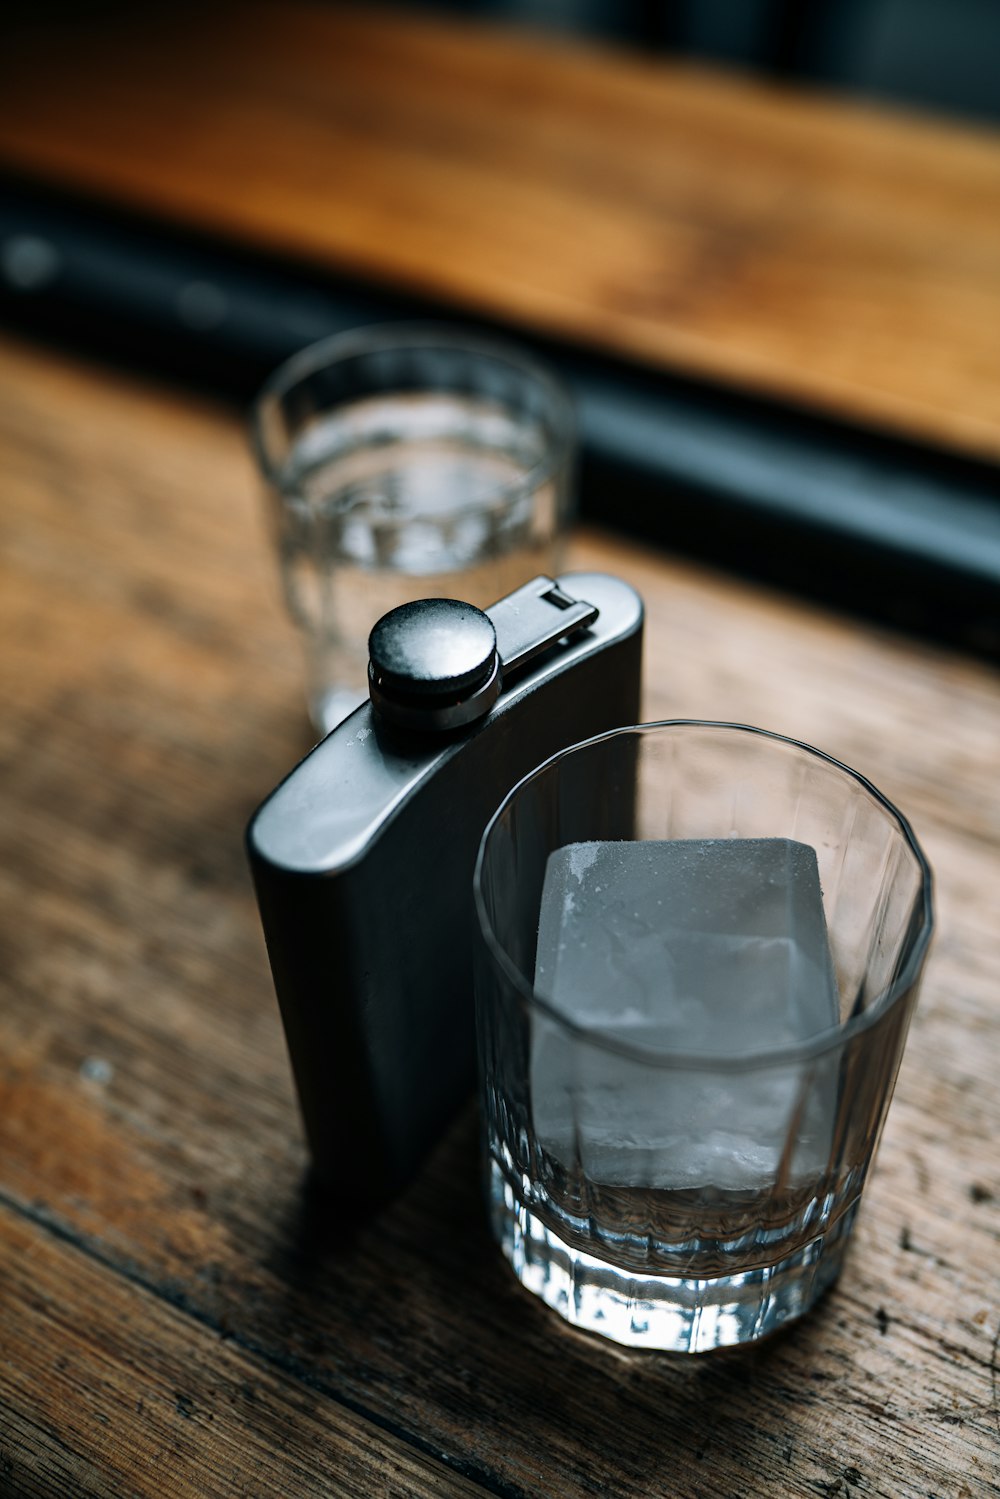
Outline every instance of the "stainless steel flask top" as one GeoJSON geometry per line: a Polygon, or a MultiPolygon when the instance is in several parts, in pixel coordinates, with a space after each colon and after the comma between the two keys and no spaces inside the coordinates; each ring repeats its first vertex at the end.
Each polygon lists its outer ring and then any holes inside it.
{"type": "Polygon", "coordinates": [[[404,604],[379,620],[370,634],[368,675],[372,706],[379,715],[404,727],[431,731],[461,727],[484,716],[498,699],[503,683],[548,648],[594,623],[600,613],[594,605],[569,597],[553,579],[542,576],[523,586],[486,612],[454,599],[425,599],[404,604]]]}

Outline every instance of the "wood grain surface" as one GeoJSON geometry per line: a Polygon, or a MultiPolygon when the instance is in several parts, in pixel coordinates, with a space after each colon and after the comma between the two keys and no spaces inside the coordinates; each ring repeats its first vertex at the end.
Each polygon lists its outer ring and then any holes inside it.
{"type": "Polygon", "coordinates": [[[885,113],[677,65],[367,6],[242,3],[85,7],[78,25],[71,6],[60,6],[61,25],[30,22],[0,50],[0,163],[174,221],[445,300],[462,309],[793,402],[993,459],[1000,453],[1000,135],[885,113]]]}
{"type": "Polygon", "coordinates": [[[617,570],[638,585],[649,605],[646,713],[744,720],[811,740],[865,772],[910,815],[937,872],[940,928],[880,1154],[842,1281],[811,1316],[765,1347],[687,1361],[628,1352],[571,1332],[517,1286],[488,1235],[478,1186],[476,1122],[470,1108],[405,1196],[368,1226],[350,1233],[304,1185],[305,1160],[282,1037],[240,841],[247,814],[307,746],[296,640],[282,614],[240,420],[233,413],[10,343],[0,349],[0,1466],[3,1495],[595,1495],[706,1499],[832,1495],[965,1499],[1000,1493],[998,1374],[1000,955],[998,948],[1000,676],[986,667],[865,628],[590,532],[576,539],[575,562],[617,570]]]}

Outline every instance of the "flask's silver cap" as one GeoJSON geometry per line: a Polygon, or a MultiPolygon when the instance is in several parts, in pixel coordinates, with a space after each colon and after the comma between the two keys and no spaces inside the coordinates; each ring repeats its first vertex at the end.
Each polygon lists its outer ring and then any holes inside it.
{"type": "Polygon", "coordinates": [[[435,732],[463,727],[486,715],[496,701],[505,680],[544,651],[592,624],[599,617],[596,606],[571,598],[551,577],[539,576],[486,611],[455,599],[422,599],[397,607],[378,620],[369,637],[369,691],[374,711],[399,727],[435,732]]]}

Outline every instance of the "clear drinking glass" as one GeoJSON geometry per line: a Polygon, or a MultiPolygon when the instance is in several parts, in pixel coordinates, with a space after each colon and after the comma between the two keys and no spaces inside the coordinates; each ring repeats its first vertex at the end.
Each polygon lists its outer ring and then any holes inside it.
{"type": "MultiPolygon", "coordinates": [[[[807,745],[741,725],[678,721],[622,729],[575,746],[546,762],[511,790],[485,831],[474,876],[478,924],[476,994],[488,1190],[494,1234],[519,1280],[569,1322],[623,1344],[690,1353],[758,1340],[807,1310],[837,1276],[891,1096],[932,930],[931,871],[905,819],[864,778],[807,745]],[[707,969],[705,937],[685,929],[715,921],[696,910],[705,842],[712,860],[738,860],[754,892],[794,926],[795,938],[711,936],[711,960],[733,985],[730,1011],[709,1027],[685,987],[707,969]],[[732,839],[794,841],[796,858],[812,863],[813,910],[804,896],[801,910],[758,864],[786,845],[716,845],[732,839]],[[584,881],[623,857],[680,861],[672,889],[642,876],[622,899],[584,881]],[[565,875],[556,929],[543,901],[547,862],[559,848],[565,875]],[[557,993],[554,929],[569,982],[557,993]],[[697,1030],[699,1049],[684,1043],[697,1030]]],[[[743,900],[726,887],[718,897],[720,911],[743,900]]]]}
{"type": "Polygon", "coordinates": [[[419,597],[454,596],[484,608],[534,576],[560,571],[562,539],[570,511],[574,426],[569,398],[555,377],[519,349],[440,326],[396,324],[348,332],[307,348],[282,365],[263,387],[252,412],[252,436],[257,459],[269,492],[286,602],[304,638],[309,709],[316,728],[325,733],[357,705],[367,692],[367,638],[374,621],[393,607],[419,597]]]}

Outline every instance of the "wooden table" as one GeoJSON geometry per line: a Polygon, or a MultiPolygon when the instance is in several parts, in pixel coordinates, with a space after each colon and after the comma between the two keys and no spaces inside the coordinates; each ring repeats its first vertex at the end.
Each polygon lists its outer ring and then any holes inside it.
{"type": "Polygon", "coordinates": [[[996,462],[1000,448],[1000,134],[921,120],[656,59],[364,5],[255,0],[194,4],[86,6],[76,26],[73,6],[25,11],[0,53],[0,166],[166,222],[441,300],[466,312],[758,393],[996,462]]]}
{"type": "Polygon", "coordinates": [[[687,1361],[630,1353],[572,1333],[518,1287],[487,1234],[478,1188],[476,1123],[469,1109],[408,1193],[364,1230],[346,1233],[302,1187],[305,1159],[280,1027],[240,841],[247,814],[307,746],[296,640],[281,611],[240,422],[228,411],[10,342],[0,349],[0,762],[0,1493],[15,1495],[392,1495],[867,1496],[975,1499],[1000,1492],[997,1097],[1000,677],[985,667],[837,620],[590,532],[577,537],[575,562],[620,571],[649,604],[646,713],[740,719],[812,740],[866,773],[910,814],[937,870],[940,929],[886,1132],[843,1280],[813,1315],[767,1347],[687,1361]]]}

